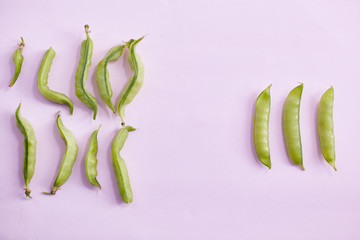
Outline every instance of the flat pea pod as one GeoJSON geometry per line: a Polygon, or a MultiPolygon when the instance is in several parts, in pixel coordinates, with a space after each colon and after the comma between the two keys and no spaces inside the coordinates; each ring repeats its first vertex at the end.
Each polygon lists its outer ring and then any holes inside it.
{"type": "Polygon", "coordinates": [[[22,117],[20,113],[21,103],[20,103],[17,109],[15,114],[16,122],[17,126],[24,136],[24,151],[23,174],[26,188],[25,189],[25,195],[30,198],[32,198],[30,195],[31,190],[29,189],[29,185],[32,178],[34,174],[35,169],[36,157],[36,140],[35,136],[34,131],[31,125],[26,119],[22,117]]]}
{"type": "Polygon", "coordinates": [[[126,165],[124,160],[120,155],[120,150],[122,149],[130,131],[134,131],[136,129],[130,126],[126,126],[122,128],[121,128],[116,135],[113,140],[111,150],[112,150],[113,166],[117,182],[118,187],[122,200],[126,203],[131,203],[133,200],[133,193],[130,184],[130,182],[126,165]]]}
{"type": "Polygon", "coordinates": [[[66,145],[66,151],[63,157],[60,168],[59,172],[56,179],[50,192],[44,192],[45,194],[49,194],[54,195],[59,188],[67,181],[71,174],[74,163],[75,163],[78,151],[78,146],[75,138],[71,131],[66,128],[63,123],[61,119],[60,113],[58,113],[57,116],[57,126],[59,130],[60,134],[66,145]]]}
{"type": "Polygon", "coordinates": [[[144,37],[144,36],[130,43],[129,50],[128,61],[130,66],[134,73],[132,77],[129,80],[125,87],[121,93],[117,108],[118,113],[121,119],[123,127],[125,124],[125,109],[126,105],[132,102],[132,101],[139,91],[143,84],[144,76],[144,67],[140,57],[136,52],[135,49],[137,45],[144,37]]]}
{"type": "Polygon", "coordinates": [[[97,169],[97,162],[98,162],[96,157],[98,150],[98,143],[97,139],[98,131],[100,130],[101,126],[101,124],[98,129],[93,132],[90,139],[90,143],[88,152],[85,158],[85,163],[86,175],[88,179],[91,184],[97,187],[101,190],[101,187],[99,183],[96,178],[98,174],[97,169]]]}
{"type": "Polygon", "coordinates": [[[283,109],[282,122],[284,138],[287,151],[289,157],[295,165],[300,165],[303,170],[305,170],[303,164],[302,147],[300,129],[300,106],[303,89],[303,85],[302,83],[296,87],[290,92],[285,101],[283,109]]]}
{"type": "Polygon", "coordinates": [[[111,88],[107,66],[109,62],[114,61],[120,58],[122,54],[125,47],[125,45],[119,45],[110,49],[106,55],[104,59],[101,60],[97,66],[96,73],[96,80],[99,93],[101,97],[108,107],[115,113],[116,113],[114,106],[111,99],[113,92],[111,88]]]}
{"type": "Polygon", "coordinates": [[[94,112],[93,119],[96,119],[97,111],[97,102],[94,96],[91,95],[85,88],[85,81],[87,77],[91,64],[91,60],[93,51],[93,43],[89,35],[89,26],[85,24],[85,30],[87,38],[81,43],[80,58],[79,63],[76,71],[75,80],[75,92],[77,97],[87,106],[93,109],[94,112]]]}
{"type": "Polygon", "coordinates": [[[271,170],[270,150],[269,143],[269,124],[270,106],[271,102],[270,95],[270,89],[272,85],[270,84],[265,90],[261,92],[256,101],[255,107],[254,122],[254,144],[257,155],[260,161],[271,170]]]}
{"type": "Polygon", "coordinates": [[[70,108],[70,112],[72,115],[73,111],[73,104],[71,100],[65,95],[63,94],[49,89],[48,84],[48,78],[52,63],[55,56],[55,51],[51,46],[45,53],[42,60],[39,70],[38,75],[38,88],[40,92],[44,97],[53,102],[61,104],[66,104],[70,108]]]}
{"type": "Polygon", "coordinates": [[[337,168],[335,166],[335,140],[333,126],[333,112],[334,90],[332,86],[322,95],[319,105],[318,109],[317,120],[319,139],[322,154],[327,162],[333,167],[336,172],[337,168]]]}
{"type": "Polygon", "coordinates": [[[15,72],[13,77],[9,85],[9,87],[12,87],[14,85],[18,78],[21,71],[22,66],[24,58],[22,52],[25,45],[23,37],[21,37],[21,43],[18,44],[18,47],[13,54],[13,61],[15,65],[15,72]]]}

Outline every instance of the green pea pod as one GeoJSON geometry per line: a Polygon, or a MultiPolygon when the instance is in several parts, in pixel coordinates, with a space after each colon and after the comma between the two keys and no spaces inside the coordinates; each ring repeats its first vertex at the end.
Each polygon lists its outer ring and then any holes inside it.
{"type": "Polygon", "coordinates": [[[54,58],[56,53],[52,47],[50,47],[45,53],[42,60],[38,74],[38,88],[40,92],[44,97],[53,102],[61,104],[65,104],[69,106],[71,115],[73,112],[73,104],[71,100],[65,95],[63,94],[49,89],[48,84],[48,76],[51,68],[52,62],[54,58]]]}
{"type": "Polygon", "coordinates": [[[125,124],[125,108],[127,104],[131,103],[134,98],[137,94],[142,86],[144,78],[144,67],[140,57],[136,52],[135,49],[137,45],[144,37],[144,36],[132,42],[129,47],[129,52],[128,61],[130,66],[134,73],[132,77],[129,80],[125,87],[121,93],[117,108],[118,113],[121,119],[123,127],[125,124]]]}
{"type": "Polygon", "coordinates": [[[300,116],[300,104],[302,95],[303,87],[302,83],[296,87],[290,92],[285,101],[283,109],[283,114],[282,121],[284,137],[286,147],[288,155],[294,164],[300,165],[304,171],[305,169],[303,165],[302,149],[300,129],[300,122],[299,124],[300,116]]]}
{"type": "Polygon", "coordinates": [[[110,82],[109,79],[109,73],[107,68],[108,62],[113,61],[114,61],[120,58],[123,52],[125,45],[119,45],[110,49],[104,59],[101,60],[98,65],[96,71],[96,80],[99,93],[101,97],[106,104],[114,113],[116,112],[113,104],[111,100],[111,99],[113,92],[111,88],[110,82]]]}
{"type": "Polygon", "coordinates": [[[59,112],[57,115],[57,126],[59,130],[60,134],[66,145],[66,151],[63,157],[60,168],[59,172],[56,179],[50,192],[44,192],[45,194],[49,194],[54,195],[59,188],[67,181],[71,174],[74,163],[75,163],[78,151],[78,146],[75,138],[71,131],[67,129],[64,125],[62,121],[59,112]]]}
{"type": "Polygon", "coordinates": [[[14,85],[18,78],[21,71],[23,60],[24,58],[22,53],[23,49],[24,45],[25,46],[24,40],[21,36],[21,41],[23,41],[19,44],[17,45],[19,46],[15,51],[13,55],[13,61],[15,65],[15,72],[13,77],[9,85],[9,87],[12,87],[14,85]]]}
{"type": "Polygon", "coordinates": [[[34,174],[35,169],[36,157],[36,140],[33,128],[27,120],[21,116],[20,111],[21,103],[20,103],[17,109],[15,114],[16,122],[17,126],[24,136],[24,151],[23,174],[26,188],[25,189],[25,195],[30,198],[32,198],[30,195],[31,190],[29,189],[29,185],[32,178],[34,174]]]}
{"type": "Polygon", "coordinates": [[[91,184],[97,187],[101,190],[101,187],[99,183],[96,178],[98,174],[97,169],[97,162],[98,162],[96,157],[98,150],[98,143],[97,138],[98,132],[101,126],[101,124],[98,129],[93,132],[90,139],[90,143],[88,152],[85,159],[85,163],[86,175],[88,179],[91,184]]]}
{"type": "Polygon", "coordinates": [[[85,24],[85,30],[87,38],[87,39],[83,41],[81,45],[80,58],[75,77],[75,92],[77,97],[87,106],[93,109],[94,112],[93,119],[96,119],[97,111],[97,102],[94,96],[91,95],[85,88],[85,81],[87,78],[88,73],[91,65],[91,61],[93,50],[93,43],[90,37],[89,36],[89,26],[85,24]]]}
{"type": "Polygon", "coordinates": [[[256,101],[255,107],[254,122],[254,144],[257,155],[260,161],[271,170],[270,150],[269,145],[269,124],[270,106],[271,102],[270,95],[270,89],[272,85],[270,84],[265,90],[261,92],[256,101]]]}
{"type": "Polygon", "coordinates": [[[333,112],[334,90],[332,86],[323,94],[321,98],[318,109],[317,120],[319,139],[321,150],[324,157],[327,162],[333,167],[335,171],[337,170],[335,166],[335,140],[333,128],[333,112]]]}
{"type": "Polygon", "coordinates": [[[112,151],[113,165],[114,170],[120,195],[122,199],[125,203],[131,203],[133,200],[133,195],[128,174],[128,173],[125,162],[122,157],[121,157],[119,152],[123,147],[126,140],[128,136],[128,132],[133,131],[136,129],[130,126],[126,126],[119,130],[119,131],[116,135],[112,143],[112,148],[111,146],[112,151]]]}

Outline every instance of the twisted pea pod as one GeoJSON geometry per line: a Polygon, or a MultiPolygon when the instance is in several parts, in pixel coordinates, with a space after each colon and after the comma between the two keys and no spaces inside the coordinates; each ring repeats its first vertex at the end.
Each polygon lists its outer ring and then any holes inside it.
{"type": "Polygon", "coordinates": [[[79,63],[76,71],[75,80],[75,92],[77,97],[87,106],[93,109],[94,113],[93,118],[95,121],[97,113],[97,102],[94,96],[91,95],[85,88],[85,81],[87,77],[91,64],[91,60],[93,51],[93,43],[89,35],[89,26],[85,24],[85,30],[87,39],[82,42],[81,46],[79,63]]]}
{"type": "Polygon", "coordinates": [[[337,170],[335,166],[335,140],[333,128],[333,112],[334,90],[332,86],[323,94],[321,98],[318,109],[317,120],[319,139],[322,154],[327,162],[333,167],[335,171],[337,170]]]}
{"type": "Polygon", "coordinates": [[[101,190],[101,187],[99,183],[96,178],[98,174],[97,169],[97,162],[98,162],[96,157],[98,150],[98,143],[97,139],[98,131],[100,130],[101,124],[98,129],[93,132],[90,139],[90,143],[88,152],[85,159],[85,163],[86,175],[88,179],[91,184],[97,187],[101,190]]]}
{"type": "Polygon", "coordinates": [[[271,170],[270,150],[269,145],[269,119],[271,99],[270,98],[270,89],[272,85],[270,84],[265,90],[261,92],[256,101],[255,107],[254,122],[254,144],[257,155],[260,161],[271,170]]]}
{"type": "Polygon", "coordinates": [[[72,171],[72,169],[76,159],[78,151],[78,146],[75,138],[71,131],[66,128],[63,123],[60,116],[60,112],[57,115],[57,126],[59,130],[60,134],[66,145],[66,151],[63,157],[60,168],[59,172],[56,179],[50,192],[43,192],[46,194],[54,195],[59,188],[65,183],[70,176],[72,171]]]}
{"type": "Polygon", "coordinates": [[[144,37],[144,36],[130,43],[129,50],[128,61],[132,70],[133,70],[134,74],[129,80],[125,87],[121,93],[117,108],[118,113],[121,119],[123,127],[125,124],[125,108],[127,104],[131,103],[134,98],[137,94],[142,86],[144,78],[144,67],[140,57],[136,52],[135,49],[137,45],[144,37]]]}
{"type": "Polygon", "coordinates": [[[24,58],[22,52],[25,45],[23,37],[21,37],[21,43],[17,45],[19,46],[15,51],[13,54],[13,61],[15,65],[15,72],[13,77],[9,85],[9,87],[12,87],[14,85],[18,78],[21,71],[23,60],[24,58]]]}
{"type": "Polygon", "coordinates": [[[119,45],[114,47],[109,50],[104,59],[101,60],[97,66],[96,73],[96,80],[99,93],[101,97],[108,107],[115,113],[116,113],[114,106],[111,100],[111,99],[113,92],[111,88],[107,66],[109,62],[114,61],[120,58],[123,52],[123,49],[128,45],[124,44],[126,45],[119,45]]]}
{"type": "Polygon", "coordinates": [[[120,156],[120,150],[122,149],[130,131],[134,131],[136,129],[130,126],[126,126],[121,129],[118,132],[114,138],[111,149],[112,150],[113,166],[117,182],[118,187],[122,200],[126,203],[131,203],[133,200],[133,195],[128,174],[128,173],[124,159],[120,156]]]}
{"type": "Polygon", "coordinates": [[[300,165],[303,170],[305,170],[303,165],[302,148],[299,119],[300,105],[302,95],[303,87],[302,83],[296,87],[290,92],[285,101],[283,109],[282,121],[284,138],[287,151],[289,157],[295,165],[300,165]]]}
{"type": "Polygon", "coordinates": [[[71,100],[65,95],[63,94],[49,89],[48,84],[48,77],[50,70],[52,62],[55,56],[55,51],[51,46],[45,53],[42,60],[38,74],[38,88],[40,92],[44,97],[53,102],[61,104],[65,104],[69,106],[71,115],[73,112],[73,104],[71,100]]]}
{"type": "Polygon", "coordinates": [[[29,185],[32,178],[34,174],[35,169],[36,157],[36,140],[33,128],[30,124],[26,119],[22,117],[20,113],[21,103],[20,103],[17,109],[15,114],[16,122],[17,126],[24,136],[24,151],[23,174],[26,188],[25,189],[25,195],[30,198],[32,198],[30,195],[31,190],[29,189],[29,185]]]}

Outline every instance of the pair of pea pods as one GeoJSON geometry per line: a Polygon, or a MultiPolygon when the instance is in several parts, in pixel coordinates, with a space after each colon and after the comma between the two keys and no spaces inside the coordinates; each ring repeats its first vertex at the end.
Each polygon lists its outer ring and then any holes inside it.
{"type": "MultiPolygon", "coordinates": [[[[142,86],[144,78],[144,67],[140,57],[136,52],[136,45],[145,37],[142,37],[136,40],[132,39],[125,43],[114,47],[110,49],[103,60],[97,65],[96,74],[96,80],[99,93],[102,99],[111,110],[116,113],[114,105],[111,99],[113,93],[109,79],[109,73],[107,67],[109,62],[117,60],[122,56],[124,48],[128,47],[129,51],[128,60],[130,66],[134,73],[127,83],[120,95],[119,101],[117,105],[117,112],[121,119],[123,127],[125,124],[125,107],[132,102],[142,86]]],[[[77,97],[87,106],[93,109],[93,119],[96,119],[98,109],[96,98],[85,88],[85,84],[91,64],[91,60],[93,51],[93,42],[89,35],[89,26],[85,25],[86,38],[81,45],[80,55],[81,55],[75,76],[75,92],[77,97]]],[[[39,91],[44,97],[53,102],[61,104],[65,104],[69,106],[71,115],[73,112],[73,103],[66,95],[49,89],[48,84],[48,77],[53,60],[55,56],[55,51],[51,46],[44,54],[38,74],[38,87],[39,91]]],[[[13,59],[15,66],[15,73],[9,85],[10,87],[14,85],[18,78],[20,73],[24,58],[22,52],[25,45],[23,37],[18,49],[13,53],[13,59]]]]}
{"type": "MultiPolygon", "coordinates": [[[[136,129],[130,126],[125,126],[119,130],[113,140],[111,148],[113,161],[113,166],[119,190],[121,197],[125,203],[131,203],[133,199],[133,195],[125,162],[119,153],[122,149],[130,131],[134,131],[136,129]]],[[[23,173],[25,184],[25,195],[30,198],[31,198],[30,182],[34,174],[36,161],[36,139],[33,127],[31,125],[26,119],[22,117],[20,113],[21,104],[20,102],[15,114],[16,122],[18,127],[24,136],[24,152],[23,173]]],[[[46,194],[54,195],[61,186],[67,181],[71,174],[73,166],[76,160],[78,151],[78,145],[76,139],[70,130],[65,127],[59,113],[58,112],[56,122],[60,134],[66,145],[66,150],[61,163],[59,171],[52,188],[50,192],[43,192],[46,194]]],[[[97,180],[97,165],[98,161],[97,159],[98,145],[97,136],[101,126],[91,134],[89,148],[85,160],[85,167],[87,178],[91,184],[101,189],[101,186],[97,180]]]]}
{"type": "MultiPolygon", "coordinates": [[[[303,89],[303,84],[300,84],[289,92],[284,104],[282,118],[282,123],[284,138],[288,156],[294,164],[298,165],[304,170],[300,129],[299,119],[300,105],[303,89]]],[[[326,161],[336,170],[335,163],[335,140],[333,128],[333,112],[334,90],[332,86],[322,95],[319,105],[317,115],[317,123],[320,146],[322,154],[326,161]]],[[[261,92],[256,101],[254,119],[254,144],[257,155],[261,162],[270,169],[271,167],[269,140],[269,131],[270,99],[270,89],[272,85],[270,85],[262,92],[261,92]]]]}

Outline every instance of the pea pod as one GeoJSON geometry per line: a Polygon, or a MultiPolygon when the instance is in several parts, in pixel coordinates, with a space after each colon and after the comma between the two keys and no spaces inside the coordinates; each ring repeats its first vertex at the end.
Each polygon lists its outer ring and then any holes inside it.
{"type": "Polygon", "coordinates": [[[332,86],[322,95],[319,105],[317,117],[319,140],[322,153],[326,161],[333,167],[335,171],[337,170],[335,166],[335,140],[333,126],[333,112],[334,90],[332,86]]]}
{"type": "Polygon", "coordinates": [[[18,44],[18,47],[13,54],[13,61],[15,65],[15,72],[13,77],[9,85],[9,87],[12,87],[14,85],[18,78],[21,71],[22,66],[24,57],[23,56],[22,52],[25,45],[24,40],[21,36],[21,42],[22,43],[18,44]]]}
{"type": "Polygon", "coordinates": [[[98,162],[96,157],[98,150],[98,143],[97,139],[98,131],[100,130],[101,124],[98,129],[93,132],[90,139],[90,143],[88,152],[85,159],[85,163],[86,175],[88,179],[91,184],[97,187],[101,190],[101,187],[99,183],[96,178],[98,174],[97,169],[97,162],[98,162]]]}
{"type": "Polygon", "coordinates": [[[127,104],[131,103],[134,98],[137,94],[142,86],[144,78],[144,67],[140,57],[136,52],[135,49],[137,45],[144,37],[142,37],[130,43],[129,50],[128,61],[132,70],[133,70],[134,74],[129,80],[125,87],[121,93],[117,108],[118,113],[121,119],[123,127],[125,124],[125,108],[127,104]]]}
{"type": "Polygon", "coordinates": [[[302,149],[300,129],[300,122],[299,124],[300,117],[299,112],[300,114],[300,106],[303,88],[303,83],[296,87],[290,92],[285,101],[283,109],[282,121],[284,138],[287,151],[289,157],[295,165],[300,165],[303,170],[305,170],[303,164],[302,149]]]}
{"type": "Polygon", "coordinates": [[[30,195],[31,190],[29,189],[29,185],[32,178],[34,174],[35,169],[36,157],[36,140],[33,128],[30,124],[26,119],[22,117],[20,113],[21,103],[20,103],[17,109],[15,114],[16,122],[17,126],[24,136],[24,151],[23,174],[26,188],[25,189],[25,195],[30,198],[32,198],[30,195]]]}
{"type": "Polygon", "coordinates": [[[118,187],[122,200],[126,203],[131,203],[133,200],[133,195],[128,174],[128,173],[124,159],[120,156],[120,150],[122,149],[130,131],[134,131],[136,129],[130,126],[126,126],[121,129],[118,132],[113,140],[111,149],[112,149],[113,166],[117,182],[118,187]]]}
{"type": "Polygon", "coordinates": [[[45,194],[49,194],[54,195],[59,188],[67,181],[71,174],[74,163],[75,163],[78,151],[78,146],[75,138],[71,131],[67,129],[64,125],[62,121],[59,112],[57,115],[57,126],[59,130],[60,134],[66,145],[66,151],[63,157],[60,168],[59,172],[56,179],[50,192],[44,192],[45,194]]]}
{"type": "Polygon", "coordinates": [[[87,77],[91,64],[91,60],[93,51],[93,43],[89,35],[89,26],[85,24],[85,30],[87,39],[82,42],[81,46],[79,63],[76,71],[75,80],[75,92],[77,97],[87,106],[93,109],[94,112],[93,119],[96,119],[97,111],[97,102],[94,96],[91,95],[85,88],[85,81],[87,77]]]}
{"type": "Polygon", "coordinates": [[[69,106],[71,115],[73,112],[73,104],[71,100],[65,95],[63,94],[49,89],[48,84],[48,77],[52,63],[53,60],[55,56],[55,51],[51,46],[45,53],[42,60],[38,74],[38,88],[40,92],[44,97],[53,102],[61,104],[65,104],[69,106]]]}
{"type": "Polygon", "coordinates": [[[256,101],[255,107],[254,122],[254,144],[257,155],[260,161],[271,170],[270,150],[269,145],[269,124],[270,106],[271,102],[270,95],[270,89],[272,85],[270,84],[265,90],[261,92],[256,101]]]}

